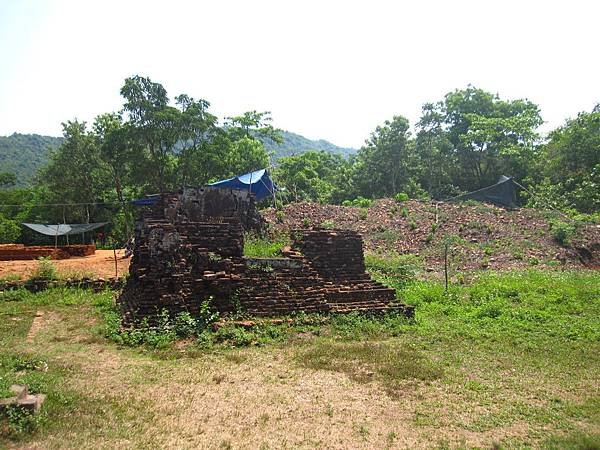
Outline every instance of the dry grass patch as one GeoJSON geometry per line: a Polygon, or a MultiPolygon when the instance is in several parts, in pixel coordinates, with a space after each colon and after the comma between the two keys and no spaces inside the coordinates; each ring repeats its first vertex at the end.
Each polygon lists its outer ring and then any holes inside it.
{"type": "Polygon", "coordinates": [[[344,373],[352,380],[363,383],[376,380],[383,384],[387,391],[392,393],[403,388],[407,382],[416,381],[432,381],[440,378],[443,373],[442,368],[413,347],[390,342],[351,342],[317,341],[312,347],[299,353],[297,359],[301,365],[307,368],[318,370],[325,370],[344,373]]]}

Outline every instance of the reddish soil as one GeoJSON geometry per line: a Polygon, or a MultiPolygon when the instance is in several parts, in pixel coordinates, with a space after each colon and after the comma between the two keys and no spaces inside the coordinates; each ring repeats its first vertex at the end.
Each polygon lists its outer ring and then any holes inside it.
{"type": "MultiPolygon", "coordinates": [[[[115,277],[115,266],[113,250],[96,250],[94,255],[52,261],[59,273],[65,277],[80,278],[84,276],[89,276],[105,278],[115,277]]],[[[0,261],[0,278],[18,276],[22,279],[26,279],[34,272],[38,265],[38,261],[34,260],[21,260],[17,261],[0,261]]],[[[117,269],[120,276],[127,273],[129,266],[130,258],[123,258],[125,251],[121,249],[117,251],[117,269]]]]}
{"type": "Polygon", "coordinates": [[[453,242],[450,248],[453,265],[459,269],[502,269],[533,266],[596,267],[600,264],[600,224],[591,224],[579,229],[570,246],[561,246],[554,239],[547,216],[542,212],[527,208],[511,211],[502,208],[484,204],[478,205],[413,201],[399,203],[391,199],[377,200],[370,208],[359,208],[309,203],[288,204],[280,213],[270,208],[262,213],[275,232],[286,232],[292,229],[316,226],[324,226],[355,230],[362,234],[367,251],[387,253],[412,254],[422,257],[427,267],[438,266],[443,262],[444,238],[450,236],[453,242]]]}

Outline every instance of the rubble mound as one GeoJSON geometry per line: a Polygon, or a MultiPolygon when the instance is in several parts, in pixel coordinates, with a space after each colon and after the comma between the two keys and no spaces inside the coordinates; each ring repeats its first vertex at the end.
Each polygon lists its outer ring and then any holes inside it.
{"type": "Polygon", "coordinates": [[[171,316],[183,312],[198,315],[205,299],[212,298],[211,305],[222,313],[241,312],[258,316],[276,316],[302,312],[398,311],[411,316],[413,308],[397,303],[394,290],[372,280],[365,271],[362,237],[354,231],[321,229],[297,230],[292,233],[294,245],[286,250],[285,258],[245,258],[243,254],[244,230],[238,217],[213,216],[202,213],[201,202],[189,201],[199,193],[191,189],[178,194],[165,195],[149,210],[143,213],[136,224],[135,247],[130,269],[130,275],[118,300],[124,324],[133,325],[144,320],[151,324],[156,323],[159,314],[166,310],[171,316]]]}
{"type": "Polygon", "coordinates": [[[598,267],[600,259],[600,224],[589,224],[579,229],[569,244],[559,244],[553,235],[548,213],[528,208],[509,210],[488,204],[427,202],[414,200],[399,202],[392,199],[382,199],[374,202],[369,208],[349,207],[311,203],[297,203],[286,205],[280,212],[271,208],[262,212],[274,233],[287,232],[294,229],[326,226],[356,231],[363,237],[366,251],[418,255],[427,267],[443,265],[443,244],[445,237],[452,237],[455,251],[454,260],[458,270],[523,268],[533,266],[598,267]]]}

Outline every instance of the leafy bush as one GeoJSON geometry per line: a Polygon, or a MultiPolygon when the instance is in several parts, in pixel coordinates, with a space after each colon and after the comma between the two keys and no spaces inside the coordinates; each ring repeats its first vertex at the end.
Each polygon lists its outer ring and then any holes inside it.
{"type": "Polygon", "coordinates": [[[576,232],[576,227],[574,223],[569,223],[559,220],[550,220],[550,228],[552,235],[556,241],[558,243],[563,246],[568,246],[576,232]]]}
{"type": "Polygon", "coordinates": [[[282,235],[276,236],[271,238],[258,236],[252,233],[245,234],[244,245],[244,256],[253,257],[277,257],[282,255],[281,250],[286,246],[290,244],[289,237],[282,235]]]}
{"type": "Polygon", "coordinates": [[[189,312],[182,312],[174,316],[169,315],[168,310],[162,310],[157,318],[157,323],[152,327],[146,319],[133,328],[126,329],[122,328],[121,319],[119,312],[111,299],[102,299],[95,304],[101,311],[104,317],[104,325],[101,331],[108,338],[119,344],[133,347],[144,345],[155,348],[165,348],[178,338],[202,335],[219,316],[217,312],[211,307],[212,297],[202,301],[199,317],[193,317],[189,312]]]}
{"type": "Polygon", "coordinates": [[[321,223],[321,225],[322,227],[328,229],[334,229],[335,227],[335,222],[332,220],[326,220],[321,223]]]}
{"type": "Polygon", "coordinates": [[[400,192],[395,195],[394,198],[397,202],[401,203],[409,200],[409,195],[403,192],[400,192]]]}
{"type": "Polygon", "coordinates": [[[276,210],[275,216],[278,223],[283,223],[284,221],[285,215],[283,211],[282,210],[278,210],[277,212],[276,210]]]}
{"type": "Polygon", "coordinates": [[[52,281],[58,279],[58,274],[55,266],[52,262],[51,257],[39,257],[38,260],[38,264],[36,268],[30,277],[31,281],[52,281]]]}
{"type": "Polygon", "coordinates": [[[360,196],[352,200],[345,200],[342,202],[342,206],[355,207],[367,208],[371,206],[373,202],[373,200],[360,196]]]}
{"type": "Polygon", "coordinates": [[[21,227],[17,221],[6,218],[0,214],[0,244],[4,244],[13,243],[19,242],[21,235],[21,227]]]}

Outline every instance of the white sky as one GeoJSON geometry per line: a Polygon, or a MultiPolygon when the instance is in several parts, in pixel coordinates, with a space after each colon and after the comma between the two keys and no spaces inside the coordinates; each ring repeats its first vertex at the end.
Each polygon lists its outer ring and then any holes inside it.
{"type": "Polygon", "coordinates": [[[119,91],[125,77],[138,73],[163,84],[172,98],[181,92],[210,101],[212,112],[222,117],[252,109],[272,111],[274,125],[309,137],[327,139],[338,145],[359,147],[377,125],[396,114],[405,115],[413,124],[418,120],[423,102],[440,100],[446,92],[472,84],[508,99],[526,97],[540,105],[547,130],[600,102],[600,1],[542,1],[524,0],[366,1],[242,1],[111,1],[57,1],[0,0],[0,136],[15,132],[61,135],[61,122],[75,118],[91,121],[96,115],[121,108],[119,91]]]}

